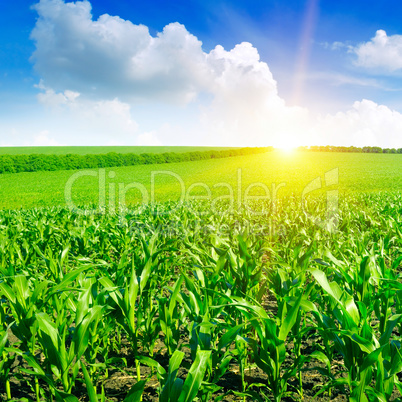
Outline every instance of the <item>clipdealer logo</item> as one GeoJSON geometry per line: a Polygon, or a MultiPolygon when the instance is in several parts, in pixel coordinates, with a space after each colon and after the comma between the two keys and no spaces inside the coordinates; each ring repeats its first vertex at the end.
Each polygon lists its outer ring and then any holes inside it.
{"type": "MultiPolygon", "coordinates": [[[[130,183],[116,182],[116,173],[112,170],[107,173],[105,169],[85,170],[74,173],[67,181],[64,192],[67,208],[83,214],[107,213],[120,213],[122,217],[127,214],[138,214],[138,208],[129,209],[127,200],[129,192],[135,192],[137,204],[158,205],[157,178],[171,181],[179,191],[178,198],[170,208],[155,208],[155,214],[166,215],[174,213],[183,203],[190,203],[196,200],[209,202],[209,208],[204,211],[198,211],[199,214],[223,211],[218,207],[223,200],[226,206],[225,212],[232,212],[244,208],[253,216],[264,215],[269,211],[275,217],[277,205],[278,193],[286,184],[285,182],[277,183],[272,183],[270,187],[266,184],[261,182],[255,182],[243,186],[242,169],[238,168],[236,174],[235,185],[225,182],[221,182],[209,185],[204,182],[195,182],[187,186],[182,178],[176,173],[168,170],[154,171],[150,172],[148,189],[143,183],[134,181],[130,183]],[[81,209],[74,200],[79,198],[79,181],[85,177],[93,177],[97,182],[98,197],[97,202],[97,208],[89,209],[81,209]],[[257,207],[261,202],[269,208],[262,209],[257,207]]],[[[332,233],[337,231],[339,223],[339,193],[338,189],[339,179],[339,169],[335,168],[325,173],[323,178],[317,177],[305,186],[301,195],[301,204],[304,212],[309,219],[322,229],[332,233]],[[324,215],[318,216],[308,209],[308,196],[319,190],[325,190],[326,202],[324,215]]]]}

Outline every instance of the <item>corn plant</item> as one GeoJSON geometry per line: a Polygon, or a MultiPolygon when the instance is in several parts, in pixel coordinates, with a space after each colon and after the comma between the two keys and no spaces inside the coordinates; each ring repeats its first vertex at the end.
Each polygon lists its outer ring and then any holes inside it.
{"type": "MultiPolygon", "coordinates": [[[[188,372],[186,379],[184,380],[178,377],[178,371],[184,357],[184,353],[180,351],[175,351],[169,361],[169,366],[167,372],[161,365],[151,358],[143,357],[139,358],[141,362],[150,366],[156,368],[157,373],[160,385],[159,401],[170,402],[176,401],[181,402],[190,402],[202,391],[204,375],[207,368],[207,363],[211,353],[211,351],[198,350],[195,359],[188,372]]],[[[207,399],[202,399],[203,401],[207,401],[207,399]]]]}
{"type": "Polygon", "coordinates": [[[384,383],[393,385],[396,380],[395,374],[401,370],[398,347],[389,340],[393,329],[401,319],[401,315],[392,316],[380,338],[376,338],[374,331],[368,322],[368,311],[366,305],[361,301],[355,302],[353,298],[341,289],[337,283],[328,281],[323,271],[311,269],[311,273],[320,285],[331,298],[332,310],[339,324],[339,327],[332,321],[322,318],[320,322],[325,324],[325,330],[331,337],[337,351],[343,356],[345,366],[348,374],[347,378],[332,379],[329,386],[337,386],[348,385],[353,401],[367,401],[368,395],[388,395],[389,391],[384,383]],[[370,387],[370,381],[376,377],[376,389],[370,387]],[[387,369],[384,371],[383,361],[387,361],[387,369]],[[391,350],[396,353],[392,360],[391,350]]]}
{"type": "Polygon", "coordinates": [[[14,376],[31,388],[30,398],[36,400],[77,401],[85,395],[77,395],[82,384],[90,401],[106,401],[110,397],[106,381],[116,369],[131,375],[133,369],[137,381],[127,394],[118,398],[127,402],[141,400],[151,377],[159,382],[157,390],[160,401],[223,400],[229,392],[250,400],[280,400],[287,396],[296,400],[327,392],[331,399],[337,391],[353,401],[390,401],[401,389],[402,354],[400,343],[402,331],[401,226],[402,197],[397,194],[347,194],[340,199],[337,231],[330,233],[314,224],[311,215],[326,217],[326,200],[310,197],[304,210],[296,196],[278,199],[275,205],[267,201],[256,201],[254,206],[261,214],[255,215],[244,204],[235,209],[223,199],[212,207],[208,202],[162,203],[135,206],[114,212],[101,210],[84,214],[59,207],[1,212],[0,218],[0,388],[7,399],[15,398],[17,394],[12,381],[14,376]],[[311,391],[305,385],[305,370],[317,372],[324,385],[311,391]],[[247,370],[256,366],[267,374],[267,381],[260,385],[248,379],[247,370]],[[226,389],[223,380],[238,373],[239,390],[226,389]],[[162,366],[159,362],[166,349],[169,363],[162,366]],[[144,365],[151,367],[151,374],[144,376],[144,365]]]}
{"type": "Polygon", "coordinates": [[[5,384],[6,395],[7,399],[11,399],[10,375],[11,367],[14,361],[12,354],[13,349],[10,346],[8,340],[8,333],[9,327],[4,330],[0,330],[0,354],[1,358],[0,363],[0,378],[3,384],[5,384]]]}

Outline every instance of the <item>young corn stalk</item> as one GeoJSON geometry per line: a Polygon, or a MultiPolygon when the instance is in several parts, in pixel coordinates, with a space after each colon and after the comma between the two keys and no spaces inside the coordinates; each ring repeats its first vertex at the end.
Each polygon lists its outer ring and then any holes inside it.
{"type": "Polygon", "coordinates": [[[297,359],[290,368],[284,368],[283,364],[287,356],[286,345],[286,340],[289,333],[296,322],[302,298],[302,294],[296,299],[279,327],[274,319],[259,317],[251,321],[257,335],[257,340],[252,340],[253,356],[254,360],[258,367],[264,371],[267,375],[267,384],[274,398],[275,402],[280,402],[287,392],[288,380],[295,375],[303,362],[302,358],[297,359]]]}
{"type": "Polygon", "coordinates": [[[340,289],[337,283],[328,281],[326,275],[318,269],[310,270],[315,279],[330,298],[331,309],[339,326],[332,324],[333,320],[328,320],[323,317],[320,321],[326,325],[325,329],[332,339],[335,349],[343,356],[344,364],[347,369],[348,377],[331,380],[327,386],[323,388],[322,392],[328,387],[348,385],[352,401],[359,402],[367,402],[370,395],[375,395],[379,398],[386,398],[389,393],[390,384],[398,383],[396,373],[401,370],[400,350],[390,339],[393,329],[401,320],[401,315],[395,315],[390,318],[385,329],[379,340],[375,335],[373,328],[369,325],[368,309],[362,301],[355,302],[351,296],[340,289]],[[375,389],[370,384],[372,379],[377,380],[375,389]]]}
{"type": "Polygon", "coordinates": [[[137,380],[141,382],[140,364],[138,352],[138,329],[142,324],[138,319],[140,315],[137,310],[141,307],[141,298],[149,280],[154,263],[153,259],[149,258],[142,269],[141,273],[137,278],[137,274],[133,260],[132,265],[131,274],[127,279],[123,289],[119,289],[108,277],[102,277],[98,280],[104,288],[109,294],[116,306],[109,306],[118,310],[121,315],[118,319],[120,324],[126,332],[132,344],[134,355],[137,374],[137,380]]]}

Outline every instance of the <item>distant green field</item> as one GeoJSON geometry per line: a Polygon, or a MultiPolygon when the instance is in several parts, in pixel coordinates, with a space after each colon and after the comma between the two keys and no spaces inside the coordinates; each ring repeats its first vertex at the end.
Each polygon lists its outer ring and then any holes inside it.
{"type": "Polygon", "coordinates": [[[102,154],[111,152],[122,153],[134,153],[139,154],[144,153],[185,152],[229,149],[234,147],[202,147],[180,146],[44,146],[40,147],[0,147],[0,155],[14,155],[37,154],[51,154],[55,155],[68,154],[77,154],[81,155],[90,154],[102,154]]]}
{"type": "Polygon", "coordinates": [[[345,192],[402,191],[402,155],[392,154],[307,153],[284,154],[280,152],[192,162],[173,163],[168,165],[150,165],[130,167],[110,168],[104,170],[43,172],[8,174],[0,175],[0,208],[28,208],[36,206],[66,205],[65,196],[66,185],[70,179],[72,200],[75,205],[98,204],[100,194],[102,204],[104,196],[106,204],[122,202],[122,193],[127,204],[142,201],[156,201],[179,200],[182,195],[185,200],[186,195],[205,195],[212,199],[232,193],[237,202],[240,198],[244,200],[245,195],[263,195],[267,193],[279,197],[290,194],[300,196],[308,184],[314,180],[317,188],[317,178],[321,178],[322,190],[307,191],[311,194],[320,194],[327,190],[338,189],[341,194],[345,192]],[[332,170],[332,185],[326,189],[325,174],[332,170]],[[152,198],[151,189],[152,172],[154,172],[154,193],[152,198]],[[99,192],[99,181],[104,182],[104,191],[99,192]],[[333,181],[336,173],[338,167],[338,184],[333,181]],[[115,196],[110,202],[110,196],[113,192],[115,196]]]}

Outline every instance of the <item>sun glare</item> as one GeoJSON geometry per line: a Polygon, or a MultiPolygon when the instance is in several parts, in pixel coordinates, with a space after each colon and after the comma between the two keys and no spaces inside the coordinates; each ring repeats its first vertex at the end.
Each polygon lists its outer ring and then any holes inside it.
{"type": "Polygon", "coordinates": [[[290,144],[286,145],[278,146],[277,148],[282,152],[288,154],[293,153],[296,149],[296,147],[290,144]]]}
{"type": "Polygon", "coordinates": [[[288,154],[292,153],[296,150],[297,146],[294,141],[294,138],[288,135],[286,135],[279,139],[278,139],[274,145],[274,148],[284,153],[288,154]]]}

